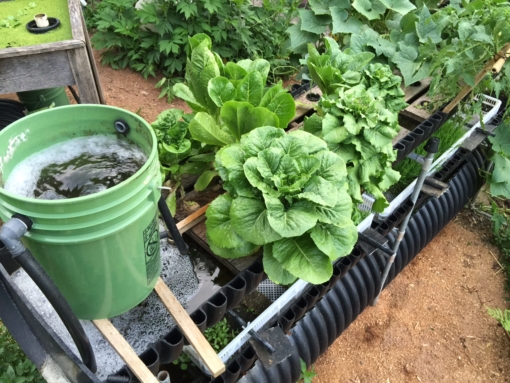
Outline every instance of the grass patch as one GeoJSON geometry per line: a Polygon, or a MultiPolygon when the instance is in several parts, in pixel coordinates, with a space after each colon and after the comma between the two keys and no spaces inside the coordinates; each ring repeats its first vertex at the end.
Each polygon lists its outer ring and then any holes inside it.
{"type": "MultiPolygon", "coordinates": [[[[0,2],[0,49],[12,47],[21,47],[54,42],[72,39],[70,19],[67,0],[13,0],[0,2]],[[41,34],[35,34],[28,32],[25,26],[38,13],[46,13],[48,17],[55,17],[59,19],[61,24],[57,29],[41,34]],[[18,25],[12,28],[2,27],[3,21],[8,20],[9,16],[14,17],[18,25]],[[29,3],[35,3],[35,7],[31,8],[29,3]]],[[[14,24],[11,19],[10,24],[14,24]]]]}
{"type": "MultiPolygon", "coordinates": [[[[440,157],[443,153],[455,144],[466,132],[461,120],[455,119],[450,119],[437,130],[432,136],[440,139],[440,144],[438,153],[433,157],[436,159],[440,157]]],[[[413,160],[406,158],[395,166],[394,170],[400,172],[401,176],[400,180],[390,188],[390,192],[395,196],[402,192],[405,188],[417,178],[421,170],[421,165],[413,160]]],[[[424,148],[427,142],[423,142],[414,152],[422,156],[426,155],[424,148]]]]}
{"type": "Polygon", "coordinates": [[[20,383],[25,382],[44,383],[45,381],[36,367],[26,356],[12,337],[5,326],[0,321],[0,383],[20,383]]]}

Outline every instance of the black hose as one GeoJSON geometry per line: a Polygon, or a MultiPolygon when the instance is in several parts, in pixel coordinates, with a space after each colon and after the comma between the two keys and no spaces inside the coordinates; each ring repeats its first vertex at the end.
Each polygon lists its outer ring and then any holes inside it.
{"type": "Polygon", "coordinates": [[[76,94],[76,90],[71,86],[68,86],[68,88],[72,94],[74,98],[78,104],[81,104],[81,100],[77,93],[76,94]]]}
{"type": "Polygon", "coordinates": [[[169,209],[164,198],[162,196],[158,202],[158,207],[164,222],[167,227],[176,246],[181,254],[181,255],[185,255],[189,253],[189,248],[179,231],[169,209]]]}
{"type": "Polygon", "coordinates": [[[94,353],[89,340],[81,324],[69,305],[67,301],[54,283],[49,277],[41,266],[34,258],[28,249],[27,249],[12,257],[28,274],[43,293],[54,308],[70,334],[77,347],[83,362],[94,374],[97,370],[97,367],[94,353]]]}

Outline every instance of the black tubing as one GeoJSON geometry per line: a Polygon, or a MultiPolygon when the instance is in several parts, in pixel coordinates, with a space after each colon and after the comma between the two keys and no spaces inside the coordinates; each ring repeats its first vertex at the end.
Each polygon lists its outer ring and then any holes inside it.
{"type": "Polygon", "coordinates": [[[51,304],[61,319],[76,345],[83,362],[94,374],[97,370],[97,367],[94,353],[89,340],[82,326],[66,300],[60,291],[41,266],[34,258],[27,248],[21,253],[13,256],[14,260],[24,269],[43,293],[51,304]]]}
{"type": "Polygon", "coordinates": [[[181,255],[185,255],[189,253],[189,248],[179,231],[174,220],[163,196],[162,195],[158,201],[158,208],[160,212],[162,218],[165,224],[171,235],[173,240],[181,255]]]}

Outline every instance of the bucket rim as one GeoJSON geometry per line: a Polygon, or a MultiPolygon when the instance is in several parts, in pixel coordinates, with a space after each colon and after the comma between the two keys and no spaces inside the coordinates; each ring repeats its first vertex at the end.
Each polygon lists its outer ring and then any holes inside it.
{"type": "MultiPolygon", "coordinates": [[[[154,157],[158,157],[157,137],[149,122],[137,114],[125,109],[113,106],[100,104],[75,104],[71,105],[67,105],[41,111],[27,116],[11,124],[0,131],[0,138],[13,127],[21,123],[34,118],[43,114],[55,113],[55,111],[73,108],[95,108],[115,110],[131,116],[146,126],[152,139],[151,151],[146,161],[142,167],[129,178],[114,186],[102,191],[85,196],[73,198],[53,200],[46,200],[42,199],[25,197],[8,191],[2,186],[0,186],[0,200],[2,195],[24,202],[39,205],[70,205],[88,201],[100,196],[104,196],[115,193],[119,189],[125,186],[127,182],[133,181],[132,179],[140,177],[143,173],[147,171],[154,161],[154,157]]],[[[158,158],[155,160],[159,163],[158,158]]]]}

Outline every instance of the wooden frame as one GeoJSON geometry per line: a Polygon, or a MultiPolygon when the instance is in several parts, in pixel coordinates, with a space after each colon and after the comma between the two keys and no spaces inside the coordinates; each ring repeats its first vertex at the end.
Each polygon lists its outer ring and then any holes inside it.
{"type": "Polygon", "coordinates": [[[103,95],[81,9],[80,0],[68,0],[68,5],[73,39],[56,42],[16,48],[6,48],[0,50],[0,94],[15,92],[35,90],[63,86],[76,85],[82,103],[105,104],[103,95]]]}

